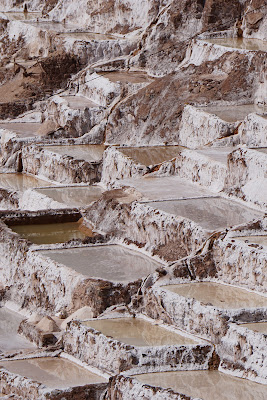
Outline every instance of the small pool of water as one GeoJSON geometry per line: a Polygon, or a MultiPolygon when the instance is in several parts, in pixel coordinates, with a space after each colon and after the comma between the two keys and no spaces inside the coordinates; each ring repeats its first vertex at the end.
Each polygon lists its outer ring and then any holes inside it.
{"type": "Polygon", "coordinates": [[[11,12],[0,12],[2,13],[10,20],[31,20],[39,18],[43,15],[42,14],[41,12],[33,12],[31,11],[27,13],[21,12],[13,12],[9,11],[11,12]]]}
{"type": "Polygon", "coordinates": [[[93,232],[88,229],[87,234],[85,234],[82,224],[78,222],[69,222],[67,223],[61,223],[41,224],[21,225],[17,225],[11,226],[11,229],[19,235],[35,244],[44,244],[63,243],[73,239],[83,239],[87,236],[93,237],[93,232]]]}
{"type": "Polygon", "coordinates": [[[22,191],[22,192],[32,188],[42,187],[47,186],[47,187],[51,186],[51,183],[42,180],[26,174],[18,173],[0,173],[0,187],[8,190],[15,191],[22,191]]]}
{"type": "Polygon", "coordinates": [[[113,35],[90,32],[62,32],[58,34],[60,35],[59,36],[69,39],[69,38],[72,39],[90,42],[91,41],[100,41],[115,40],[122,39],[113,35]]]}
{"type": "Polygon", "coordinates": [[[72,145],[62,146],[54,145],[56,146],[51,145],[53,146],[44,146],[43,148],[44,150],[48,150],[61,155],[67,155],[79,160],[84,160],[88,162],[94,162],[101,161],[103,157],[103,154],[105,150],[105,145],[72,145]]]}
{"type": "Polygon", "coordinates": [[[176,393],[184,394],[193,398],[205,400],[265,400],[267,395],[267,386],[259,384],[243,379],[238,378],[216,371],[207,371],[183,371],[173,372],[153,373],[138,375],[134,375],[138,380],[143,383],[158,387],[169,388],[173,389],[176,393]]]}
{"type": "Polygon", "coordinates": [[[188,337],[178,334],[144,320],[136,318],[118,318],[116,319],[106,319],[82,322],[85,326],[91,327],[99,331],[105,335],[110,336],[119,341],[130,345],[139,346],[152,346],[175,345],[197,344],[196,342],[188,337]]]}
{"type": "Polygon", "coordinates": [[[238,325],[240,326],[257,332],[263,333],[267,335],[267,322],[259,322],[255,323],[250,323],[238,325]]]}
{"type": "Polygon", "coordinates": [[[253,150],[256,150],[265,154],[267,154],[267,148],[253,148],[253,150]]]}
{"type": "Polygon", "coordinates": [[[252,236],[245,236],[235,237],[232,239],[238,239],[244,241],[248,241],[249,243],[258,244],[265,246],[267,246],[267,235],[259,236],[255,236],[256,235],[252,236]]]}
{"type": "Polygon", "coordinates": [[[187,298],[193,298],[207,305],[212,305],[224,309],[252,308],[261,307],[267,307],[267,297],[262,296],[240,288],[228,285],[209,282],[200,282],[198,283],[180,284],[163,286],[163,288],[187,298]]]}
{"type": "MultiPolygon", "coordinates": [[[[2,309],[0,306],[0,352],[10,352],[18,350],[29,349],[33,349],[36,347],[23,337],[17,333],[19,325],[24,318],[19,314],[15,312],[9,310],[3,307],[2,309]]],[[[1,360],[0,363],[1,366],[1,360]]]]}
{"type": "Polygon", "coordinates": [[[252,51],[262,51],[266,52],[267,50],[267,41],[259,40],[259,39],[237,38],[211,38],[209,39],[205,39],[205,41],[214,44],[222,46],[231,48],[247,50],[252,51]]]}
{"type": "Polygon", "coordinates": [[[146,73],[142,72],[134,72],[128,71],[130,72],[124,71],[114,71],[112,72],[101,72],[101,75],[107,78],[112,82],[120,82],[124,83],[143,84],[149,83],[154,78],[150,78],[146,73]]]}
{"type": "Polygon", "coordinates": [[[62,99],[67,101],[68,102],[68,106],[73,109],[78,109],[83,110],[86,108],[91,108],[98,107],[100,106],[85,97],[76,95],[70,96],[72,95],[65,95],[60,97],[62,98],[62,99]]]}
{"type": "Polygon", "coordinates": [[[33,137],[40,136],[39,131],[40,128],[41,130],[42,124],[33,122],[35,123],[11,122],[9,122],[4,123],[0,123],[0,129],[4,129],[9,130],[16,133],[20,138],[33,137]]]}
{"type": "Polygon", "coordinates": [[[62,203],[70,207],[82,207],[86,206],[99,199],[104,191],[101,187],[95,186],[85,186],[83,187],[66,187],[50,188],[36,189],[37,192],[46,196],[57,202],[62,203]]]}
{"type": "Polygon", "coordinates": [[[153,146],[149,147],[142,147],[138,148],[138,147],[119,148],[119,151],[128,157],[132,158],[136,162],[146,166],[148,166],[162,163],[162,162],[170,160],[175,157],[179,155],[183,147],[179,146],[153,146]]]}
{"type": "Polygon", "coordinates": [[[246,117],[249,114],[253,113],[257,113],[262,114],[263,112],[263,108],[257,107],[256,105],[252,104],[247,104],[245,105],[221,105],[202,107],[198,107],[199,110],[207,112],[211,114],[214,114],[224,121],[229,122],[243,121],[246,117]]]}
{"type": "Polygon", "coordinates": [[[93,373],[66,359],[60,358],[44,357],[46,358],[36,358],[24,360],[10,361],[0,362],[1,365],[12,373],[18,374],[41,383],[50,388],[61,389],[65,389],[69,387],[82,386],[88,384],[103,383],[108,381],[101,376],[93,373]]]}
{"type": "Polygon", "coordinates": [[[136,280],[145,277],[149,274],[154,272],[161,264],[146,256],[119,245],[102,245],[100,246],[94,246],[83,248],[52,250],[42,251],[42,254],[57,262],[62,264],[84,275],[89,277],[105,279],[110,281],[123,282],[127,282],[136,280]]]}
{"type": "MultiPolygon", "coordinates": [[[[189,198],[196,197],[194,198],[210,196],[214,194],[209,191],[199,186],[190,183],[177,177],[152,177],[149,176],[141,178],[135,178],[125,179],[119,182],[125,185],[128,185],[133,187],[144,195],[147,199],[152,200],[156,200],[163,199],[161,200],[176,199],[189,198]]],[[[158,202],[154,203],[157,208],[158,202]]]]}
{"type": "Polygon", "coordinates": [[[185,200],[161,201],[149,202],[145,203],[154,208],[179,216],[190,219],[205,229],[213,231],[226,228],[227,227],[238,225],[258,218],[263,217],[263,213],[250,209],[235,202],[221,198],[216,197],[212,198],[186,199],[185,200]]]}
{"type": "Polygon", "coordinates": [[[209,157],[210,158],[214,160],[224,164],[225,165],[227,165],[227,159],[229,154],[235,150],[235,148],[231,147],[224,147],[216,148],[210,147],[212,148],[207,148],[199,150],[195,150],[199,153],[209,157]]]}

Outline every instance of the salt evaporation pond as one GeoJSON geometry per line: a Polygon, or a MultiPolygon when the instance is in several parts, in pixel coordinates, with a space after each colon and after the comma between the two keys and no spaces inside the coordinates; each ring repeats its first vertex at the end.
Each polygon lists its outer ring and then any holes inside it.
{"type": "Polygon", "coordinates": [[[84,325],[95,329],[107,336],[110,336],[119,341],[130,345],[139,346],[152,346],[175,345],[197,344],[190,337],[184,336],[144,320],[136,318],[115,318],[113,319],[106,319],[92,320],[83,322],[84,325]]]}
{"type": "Polygon", "coordinates": [[[204,39],[205,41],[213,44],[231,48],[247,50],[252,51],[261,51],[266,52],[267,50],[267,41],[264,41],[259,39],[239,38],[227,37],[225,38],[214,38],[204,39]]]}
{"type": "Polygon", "coordinates": [[[139,84],[144,83],[142,84],[148,83],[152,80],[147,74],[143,72],[117,71],[114,71],[110,72],[101,72],[101,76],[103,76],[109,79],[110,81],[115,83],[115,82],[139,84]]]}
{"type": "Polygon", "coordinates": [[[149,147],[125,147],[119,148],[119,151],[136,162],[141,164],[147,166],[158,164],[171,159],[178,156],[181,151],[184,148],[180,146],[151,146],[149,147]]]}
{"type": "Polygon", "coordinates": [[[56,145],[53,145],[49,146],[44,146],[43,149],[46,150],[62,155],[67,155],[79,160],[84,160],[88,162],[96,162],[102,160],[104,151],[105,151],[106,146],[104,145],[68,145],[64,146],[56,145]]]}
{"type": "Polygon", "coordinates": [[[98,186],[85,186],[81,187],[75,186],[77,187],[68,187],[48,188],[36,189],[36,193],[37,192],[46,196],[57,202],[65,204],[70,207],[82,207],[86,206],[99,199],[104,190],[98,186]]]}
{"type": "Polygon", "coordinates": [[[205,229],[213,231],[226,228],[227,227],[238,225],[264,216],[264,214],[229,200],[217,197],[205,198],[193,199],[147,202],[146,204],[156,209],[179,216],[190,219],[205,229]]]}
{"type": "Polygon", "coordinates": [[[68,102],[68,106],[73,109],[78,109],[83,110],[86,108],[90,108],[99,107],[99,105],[90,100],[85,97],[76,95],[63,95],[59,97],[68,102]]]}
{"type": "Polygon", "coordinates": [[[222,147],[216,148],[210,147],[212,148],[207,148],[199,150],[196,150],[198,153],[209,157],[210,158],[216,161],[224,164],[227,165],[227,159],[229,154],[235,150],[235,148],[231,147],[222,147]]]}
{"type": "Polygon", "coordinates": [[[17,333],[19,325],[23,319],[21,315],[6,308],[0,308],[0,352],[9,352],[19,350],[27,349],[31,349],[35,348],[33,344],[28,341],[17,333]]]}
{"type": "Polygon", "coordinates": [[[95,41],[100,41],[115,40],[122,39],[113,35],[97,33],[84,31],[85,32],[78,32],[74,31],[76,32],[63,32],[59,33],[59,36],[62,37],[69,39],[74,39],[80,41],[88,41],[86,42],[95,41]]]}
{"type": "MultiPolygon", "coordinates": [[[[125,179],[120,181],[122,184],[131,186],[143,194],[147,199],[152,200],[157,200],[178,199],[189,198],[196,197],[196,198],[209,196],[214,195],[206,189],[200,187],[200,186],[189,183],[186,181],[177,177],[165,177],[153,177],[135,178],[125,179]]],[[[158,202],[154,204],[157,206],[158,202]]]]}
{"type": "Polygon", "coordinates": [[[204,111],[211,114],[215,114],[217,116],[221,119],[227,122],[233,122],[240,121],[244,120],[247,116],[248,115],[252,113],[263,113],[263,108],[258,107],[254,104],[247,104],[245,105],[221,105],[201,107],[198,107],[199,110],[204,111]]]}
{"type": "Polygon", "coordinates": [[[77,222],[69,222],[65,223],[59,223],[39,224],[21,225],[17,225],[11,226],[11,229],[19,235],[35,244],[44,244],[63,243],[73,239],[83,239],[88,236],[93,236],[93,233],[88,230],[88,234],[85,234],[82,230],[81,225],[77,222]]]}
{"type": "Polygon", "coordinates": [[[32,12],[32,11],[27,13],[21,12],[17,12],[13,11],[15,12],[1,12],[10,20],[17,20],[15,21],[24,20],[28,20],[40,18],[42,15],[42,13],[40,12],[32,12]]]}
{"type": "Polygon", "coordinates": [[[29,122],[30,123],[22,122],[8,122],[4,123],[0,123],[0,129],[5,129],[16,133],[19,137],[23,138],[41,136],[38,132],[42,125],[41,123],[29,122]]]}
{"type": "Polygon", "coordinates": [[[267,322],[256,322],[258,323],[254,323],[240,324],[239,326],[252,330],[257,332],[264,333],[266,336],[267,334],[267,322]]]}
{"type": "Polygon", "coordinates": [[[133,376],[143,383],[154,386],[173,389],[175,392],[189,396],[195,399],[210,400],[266,400],[267,392],[267,386],[249,381],[244,379],[233,377],[230,375],[222,373],[218,371],[210,371],[203,370],[199,371],[186,371],[170,372],[152,373],[137,375],[133,376]]]}
{"type": "Polygon", "coordinates": [[[258,244],[262,245],[267,246],[267,235],[264,235],[260,236],[246,236],[234,237],[234,239],[238,239],[244,241],[246,241],[250,243],[258,244]]]}
{"type": "Polygon", "coordinates": [[[263,153],[267,154],[267,148],[253,148],[253,150],[256,150],[263,153]]]}
{"type": "Polygon", "coordinates": [[[17,374],[41,383],[51,388],[60,389],[64,389],[71,387],[82,386],[88,384],[103,383],[108,381],[103,377],[91,372],[68,360],[61,358],[43,357],[45,358],[37,358],[22,360],[0,362],[0,366],[2,366],[12,373],[17,374]]]}
{"type": "Polygon", "coordinates": [[[226,309],[267,307],[267,297],[256,294],[247,290],[229,285],[210,282],[197,282],[199,283],[180,284],[163,286],[162,288],[170,291],[187,298],[193,298],[207,305],[212,305],[219,308],[226,309]]]}
{"type": "Polygon", "coordinates": [[[0,173],[0,187],[8,190],[15,191],[22,191],[22,192],[32,188],[51,186],[52,184],[50,183],[26,174],[20,173],[0,173]]]}
{"type": "Polygon", "coordinates": [[[128,282],[142,278],[154,272],[161,264],[146,256],[119,245],[99,245],[83,248],[78,248],[42,251],[42,254],[57,262],[66,266],[86,276],[94,278],[99,278],[111,281],[122,282],[128,282]]]}

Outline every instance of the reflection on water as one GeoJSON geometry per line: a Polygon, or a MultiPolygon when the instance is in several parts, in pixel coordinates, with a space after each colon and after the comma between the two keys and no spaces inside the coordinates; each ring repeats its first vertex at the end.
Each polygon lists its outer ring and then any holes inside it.
{"type": "Polygon", "coordinates": [[[241,224],[263,216],[263,213],[250,209],[232,201],[221,198],[202,198],[198,199],[191,199],[172,201],[165,201],[163,202],[159,201],[145,203],[152,207],[166,212],[168,213],[187,218],[195,222],[204,228],[210,230],[222,229],[227,227],[241,224]]]}
{"type": "Polygon", "coordinates": [[[131,158],[135,161],[141,164],[146,166],[158,164],[171,159],[178,156],[183,148],[179,146],[160,146],[154,147],[145,147],[121,148],[119,149],[123,154],[131,158]]]}
{"type": "Polygon", "coordinates": [[[250,323],[238,325],[245,328],[250,329],[257,332],[263,333],[267,335],[267,322],[259,322],[255,323],[250,323]]]}
{"type": "Polygon", "coordinates": [[[258,244],[262,245],[267,246],[267,236],[265,235],[261,236],[246,236],[234,237],[234,239],[240,239],[238,240],[248,241],[250,243],[258,244]]]}
{"type": "Polygon", "coordinates": [[[215,371],[181,371],[177,372],[151,373],[134,376],[142,383],[173,389],[175,392],[196,398],[200,398],[204,400],[265,400],[267,397],[267,386],[248,381],[248,380],[237,378],[215,371]]]}
{"type": "MultiPolygon", "coordinates": [[[[63,243],[73,239],[84,239],[87,235],[80,230],[80,224],[77,222],[69,222],[67,223],[59,223],[43,224],[23,225],[19,225],[11,226],[11,229],[15,232],[19,234],[24,238],[36,244],[44,244],[63,243]]],[[[93,232],[92,234],[89,236],[93,236],[93,232]]]]}
{"type": "Polygon", "coordinates": [[[61,146],[55,145],[57,146],[43,146],[44,150],[48,150],[62,155],[67,155],[79,160],[84,160],[90,162],[96,162],[102,160],[103,154],[105,150],[106,147],[103,145],[75,145],[61,146]]]}
{"type": "Polygon", "coordinates": [[[101,383],[106,382],[106,379],[87,370],[65,359],[48,357],[46,358],[41,358],[13,361],[0,362],[0,364],[13,373],[18,374],[37,381],[51,388],[64,389],[69,387],[82,386],[88,384],[101,383]]]}
{"type": "Polygon", "coordinates": [[[258,50],[266,52],[267,50],[267,41],[260,40],[258,39],[236,38],[213,38],[209,39],[204,40],[210,43],[219,45],[232,48],[249,50],[252,51],[258,51],[258,50]]]}
{"type": "Polygon", "coordinates": [[[105,335],[113,337],[115,339],[127,344],[139,346],[150,346],[171,345],[196,344],[196,342],[189,338],[180,335],[141,319],[133,318],[120,318],[116,319],[98,320],[84,322],[83,324],[99,331],[105,335]]]}
{"type": "MultiPolygon", "coordinates": [[[[0,308],[0,353],[6,351],[11,351],[25,349],[31,349],[35,347],[29,342],[21,336],[17,334],[18,327],[21,322],[23,318],[21,315],[9,310],[5,308],[0,308]]],[[[0,364],[1,366],[1,361],[0,364]]]]}
{"type": "Polygon", "coordinates": [[[17,191],[25,191],[32,188],[39,187],[47,186],[51,186],[51,183],[36,178],[32,176],[20,173],[0,173],[0,187],[8,190],[17,191]]]}
{"type": "Polygon", "coordinates": [[[84,187],[69,187],[51,188],[37,189],[36,191],[52,199],[57,202],[65,204],[70,207],[82,207],[90,204],[100,198],[103,191],[104,190],[97,186],[86,186],[84,187]]]}
{"type": "Polygon", "coordinates": [[[225,309],[247,308],[262,307],[267,307],[267,297],[262,296],[248,291],[244,289],[242,289],[228,285],[208,282],[201,282],[199,283],[182,284],[163,286],[164,289],[171,291],[187,298],[193,298],[206,304],[225,309]]]}
{"type": "Polygon", "coordinates": [[[95,246],[82,248],[42,251],[43,254],[59,263],[63,264],[86,276],[105,279],[112,281],[126,282],[142,278],[155,271],[161,264],[146,256],[118,245],[107,245],[103,246],[95,246]]]}

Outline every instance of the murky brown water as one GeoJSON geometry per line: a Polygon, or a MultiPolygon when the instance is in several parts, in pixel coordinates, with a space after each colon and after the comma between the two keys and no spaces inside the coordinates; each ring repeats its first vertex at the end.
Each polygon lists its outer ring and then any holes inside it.
{"type": "Polygon", "coordinates": [[[67,101],[68,102],[68,106],[73,109],[79,109],[84,110],[82,109],[88,108],[99,107],[97,104],[90,100],[85,97],[81,96],[74,95],[72,96],[68,95],[70,96],[61,96],[62,99],[67,101]]]}
{"type": "Polygon", "coordinates": [[[52,152],[63,155],[67,155],[79,160],[84,160],[90,162],[94,162],[99,161],[102,159],[104,151],[106,147],[103,145],[81,145],[61,146],[55,145],[57,146],[44,146],[43,148],[46,150],[52,151],[52,152]]]}
{"type": "Polygon", "coordinates": [[[23,138],[39,136],[38,130],[42,127],[42,123],[31,123],[15,122],[11,122],[9,123],[0,123],[0,129],[6,129],[15,132],[18,136],[23,138]]]}
{"type": "Polygon", "coordinates": [[[79,366],[68,360],[60,358],[54,358],[48,357],[46,358],[39,358],[23,360],[0,362],[0,364],[10,371],[41,383],[51,388],[64,389],[69,387],[82,386],[88,384],[100,383],[107,382],[107,380],[101,376],[95,374],[79,366]]]}
{"type": "MultiPolygon", "coordinates": [[[[11,229],[16,232],[21,236],[36,244],[44,244],[63,243],[68,241],[72,239],[84,239],[87,235],[80,230],[80,224],[77,222],[70,222],[66,223],[43,224],[25,225],[19,225],[11,226],[11,229]]],[[[89,235],[93,237],[93,234],[89,235]]]]}
{"type": "Polygon", "coordinates": [[[119,318],[115,319],[97,320],[83,322],[84,325],[91,327],[99,331],[105,335],[113,337],[115,339],[127,344],[138,346],[151,346],[172,345],[195,344],[197,343],[195,341],[187,337],[180,335],[141,319],[135,318],[119,318]]]}
{"type": "MultiPolygon", "coordinates": [[[[17,334],[17,332],[19,325],[24,318],[19,314],[9,310],[3,307],[2,309],[0,306],[0,352],[10,352],[15,350],[30,349],[34,348],[33,344],[28,341],[21,336],[17,334]]],[[[0,363],[1,366],[1,360],[0,363]]]]}
{"type": "Polygon", "coordinates": [[[262,245],[267,246],[267,235],[262,235],[264,236],[246,236],[234,237],[234,239],[240,239],[238,240],[248,241],[249,243],[253,243],[262,245]]]}
{"type": "Polygon", "coordinates": [[[238,325],[245,328],[250,329],[257,332],[263,333],[267,335],[267,322],[259,322],[255,323],[251,323],[238,325]]]}
{"type": "Polygon", "coordinates": [[[235,202],[221,198],[202,198],[198,199],[192,199],[169,201],[158,201],[145,203],[152,207],[166,212],[168,213],[187,218],[195,222],[204,228],[212,231],[241,224],[262,217],[263,213],[245,207],[235,202]]]}
{"type": "Polygon", "coordinates": [[[41,251],[43,254],[57,262],[67,266],[86,276],[105,279],[112,281],[127,282],[140,278],[145,277],[156,270],[161,264],[146,256],[118,245],[106,245],[104,246],[95,246],[83,248],[41,251]]]}
{"type": "Polygon", "coordinates": [[[160,146],[154,147],[144,147],[120,148],[119,150],[125,155],[131,158],[135,161],[141,164],[146,166],[158,164],[171,159],[175,157],[180,153],[183,148],[180,146],[160,146]]]}
{"type": "Polygon", "coordinates": [[[25,12],[3,12],[4,15],[10,20],[29,20],[38,18],[42,16],[42,13],[40,12],[29,12],[25,14],[23,13],[25,12]]]}
{"type": "Polygon", "coordinates": [[[249,50],[252,51],[262,51],[266,52],[267,50],[267,41],[259,40],[259,39],[237,38],[212,38],[210,39],[206,39],[204,40],[208,42],[214,44],[232,48],[249,50]]]}
{"type": "Polygon", "coordinates": [[[20,173],[1,173],[0,176],[0,187],[10,190],[15,191],[25,191],[28,189],[34,188],[36,187],[51,186],[51,183],[36,178],[32,176],[20,173]]]}
{"type": "Polygon", "coordinates": [[[232,377],[229,375],[221,373],[217,371],[181,371],[177,372],[151,373],[148,374],[136,375],[136,378],[143,383],[155,386],[160,386],[164,388],[172,388],[175,392],[196,398],[200,398],[204,400],[265,400],[267,396],[267,385],[262,385],[243,379],[232,377]]]}
{"type": "Polygon", "coordinates": [[[113,35],[108,34],[104,34],[91,32],[63,32],[59,34],[59,35],[66,38],[72,38],[76,40],[80,40],[89,42],[94,40],[97,41],[114,40],[118,40],[119,38],[113,35]]]}
{"type": "Polygon", "coordinates": [[[249,291],[228,285],[209,282],[201,282],[199,283],[194,283],[173,285],[163,286],[164,289],[171,291],[187,298],[193,298],[206,304],[212,305],[224,309],[250,308],[263,307],[267,307],[267,297],[256,294],[249,291]]]}
{"type": "Polygon", "coordinates": [[[224,147],[216,148],[210,147],[212,148],[200,149],[202,150],[197,150],[197,152],[206,156],[207,156],[213,160],[217,161],[226,165],[227,165],[227,159],[229,154],[234,151],[234,148],[232,147],[224,147]]]}
{"type": "Polygon", "coordinates": [[[147,83],[151,80],[146,73],[140,72],[135,72],[119,71],[116,71],[112,72],[101,72],[101,75],[106,77],[107,78],[112,82],[116,82],[129,83],[127,82],[134,83],[147,83]]]}
{"type": "Polygon", "coordinates": [[[245,119],[248,114],[253,113],[263,113],[263,108],[257,107],[256,105],[252,104],[248,104],[244,105],[225,105],[201,107],[198,108],[201,110],[207,112],[211,114],[214,114],[223,120],[227,122],[232,122],[241,121],[245,119]]]}
{"type": "MultiPolygon", "coordinates": [[[[200,187],[200,186],[189,183],[179,178],[175,177],[148,177],[141,178],[135,178],[125,179],[121,181],[123,184],[131,186],[135,188],[144,195],[147,199],[156,200],[178,199],[185,198],[210,196],[214,193],[212,193],[206,189],[200,187]]],[[[160,203],[156,203],[152,203],[156,206],[160,203]]]]}
{"type": "Polygon", "coordinates": [[[65,204],[70,207],[83,207],[92,203],[100,198],[103,191],[102,187],[94,186],[86,186],[84,187],[68,187],[52,188],[36,189],[37,192],[49,197],[55,201],[65,204]]]}

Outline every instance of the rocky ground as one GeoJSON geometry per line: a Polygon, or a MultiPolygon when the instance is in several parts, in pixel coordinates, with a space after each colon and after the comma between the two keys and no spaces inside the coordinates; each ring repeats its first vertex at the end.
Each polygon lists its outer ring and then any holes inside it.
{"type": "Polygon", "coordinates": [[[267,6],[264,0],[100,0],[96,2],[69,0],[0,1],[0,343],[0,399],[85,399],[118,400],[122,399],[237,400],[241,398],[264,400],[267,395],[267,272],[267,6]]]}

